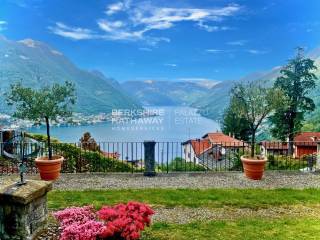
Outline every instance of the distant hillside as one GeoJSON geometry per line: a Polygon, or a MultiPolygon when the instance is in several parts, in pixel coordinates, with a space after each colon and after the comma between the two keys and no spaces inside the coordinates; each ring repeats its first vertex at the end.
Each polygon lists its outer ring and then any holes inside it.
{"type": "MultiPolygon", "coordinates": [[[[80,69],[76,66],[66,57],[60,52],[41,42],[28,39],[20,41],[12,41],[0,36],[0,89],[2,93],[6,92],[11,83],[22,81],[23,85],[37,88],[54,83],[62,83],[68,80],[74,82],[76,86],[78,98],[77,102],[76,111],[86,113],[110,112],[114,108],[135,108],[140,107],[139,103],[124,93],[119,84],[114,80],[106,77],[101,73],[97,71],[90,72],[80,69]]],[[[0,112],[5,112],[9,110],[3,99],[2,94],[0,95],[0,112]]]]}
{"type": "Polygon", "coordinates": [[[197,100],[202,98],[210,92],[212,87],[213,87],[219,82],[209,81],[157,81],[150,80],[146,81],[128,81],[121,84],[122,88],[134,97],[138,99],[143,105],[169,106],[180,105],[189,105],[197,100]]]}
{"type": "MultiPolygon", "coordinates": [[[[270,87],[278,76],[279,76],[281,67],[277,66],[269,71],[258,73],[254,73],[247,76],[238,80],[232,81],[225,81],[220,83],[213,87],[207,95],[196,101],[191,105],[199,109],[199,112],[205,116],[216,120],[221,119],[225,108],[227,107],[229,103],[230,91],[235,82],[246,81],[264,80],[270,83],[270,87]]],[[[317,49],[308,54],[308,56],[315,60],[318,67],[316,74],[318,76],[317,87],[311,94],[317,106],[317,110],[313,113],[307,116],[307,120],[306,125],[308,125],[308,130],[314,130],[318,129],[320,132],[320,67],[320,49],[317,49]],[[318,125],[316,126],[315,122],[318,122],[318,125]],[[310,123],[311,120],[314,123],[310,123]]]]}

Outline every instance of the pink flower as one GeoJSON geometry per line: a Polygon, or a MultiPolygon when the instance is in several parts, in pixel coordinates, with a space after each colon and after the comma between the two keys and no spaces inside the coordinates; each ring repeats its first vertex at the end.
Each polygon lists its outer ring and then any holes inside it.
{"type": "Polygon", "coordinates": [[[155,212],[147,205],[137,202],[130,202],[126,204],[119,204],[112,207],[106,206],[102,207],[96,214],[92,206],[67,208],[67,209],[54,213],[55,218],[59,221],[62,231],[60,240],[84,240],[109,239],[136,240],[140,238],[140,232],[144,230],[145,226],[149,226],[151,222],[151,217],[155,212]]]}

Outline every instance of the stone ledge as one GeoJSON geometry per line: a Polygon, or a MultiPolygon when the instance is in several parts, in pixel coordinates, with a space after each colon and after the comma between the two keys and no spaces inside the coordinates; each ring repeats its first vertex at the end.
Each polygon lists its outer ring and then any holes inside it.
{"type": "Polygon", "coordinates": [[[14,181],[10,179],[10,180],[6,179],[8,180],[0,180],[0,203],[17,203],[25,205],[38,198],[44,195],[49,191],[52,189],[52,182],[46,181],[31,180],[27,180],[27,184],[20,186],[14,181]]]}

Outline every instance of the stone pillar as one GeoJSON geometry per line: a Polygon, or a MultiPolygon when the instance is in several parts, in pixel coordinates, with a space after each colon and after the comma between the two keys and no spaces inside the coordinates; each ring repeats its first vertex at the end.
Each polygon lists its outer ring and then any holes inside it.
{"type": "Polygon", "coordinates": [[[318,141],[317,144],[317,155],[316,166],[315,167],[316,171],[320,171],[320,141],[318,141]]]}
{"type": "Polygon", "coordinates": [[[147,176],[151,177],[156,175],[155,168],[155,146],[156,142],[154,141],[144,141],[144,165],[145,169],[144,172],[144,176],[147,176]]]}
{"type": "Polygon", "coordinates": [[[31,240],[46,226],[47,220],[47,192],[52,189],[52,182],[28,180],[26,184],[20,186],[11,180],[0,180],[0,240],[31,240]]]}

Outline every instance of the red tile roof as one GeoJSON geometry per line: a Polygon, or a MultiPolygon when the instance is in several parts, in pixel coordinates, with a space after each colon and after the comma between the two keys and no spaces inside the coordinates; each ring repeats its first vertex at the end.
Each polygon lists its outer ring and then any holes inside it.
{"type": "Polygon", "coordinates": [[[215,132],[217,133],[208,133],[203,136],[204,139],[206,139],[210,140],[211,143],[214,143],[222,145],[224,147],[238,147],[249,146],[245,142],[224,134],[220,132],[215,132]]]}
{"type": "Polygon", "coordinates": [[[197,156],[198,156],[203,152],[209,148],[211,148],[211,144],[209,140],[200,139],[197,139],[193,140],[189,140],[186,142],[182,144],[187,144],[191,143],[191,145],[196,155],[197,156]]]}
{"type": "Polygon", "coordinates": [[[316,146],[316,142],[320,141],[320,132],[302,132],[298,134],[294,137],[295,145],[300,146],[316,146]]]}
{"type": "Polygon", "coordinates": [[[287,143],[277,142],[269,142],[266,141],[259,143],[267,149],[272,150],[286,150],[288,149],[288,145],[287,143]]]}

